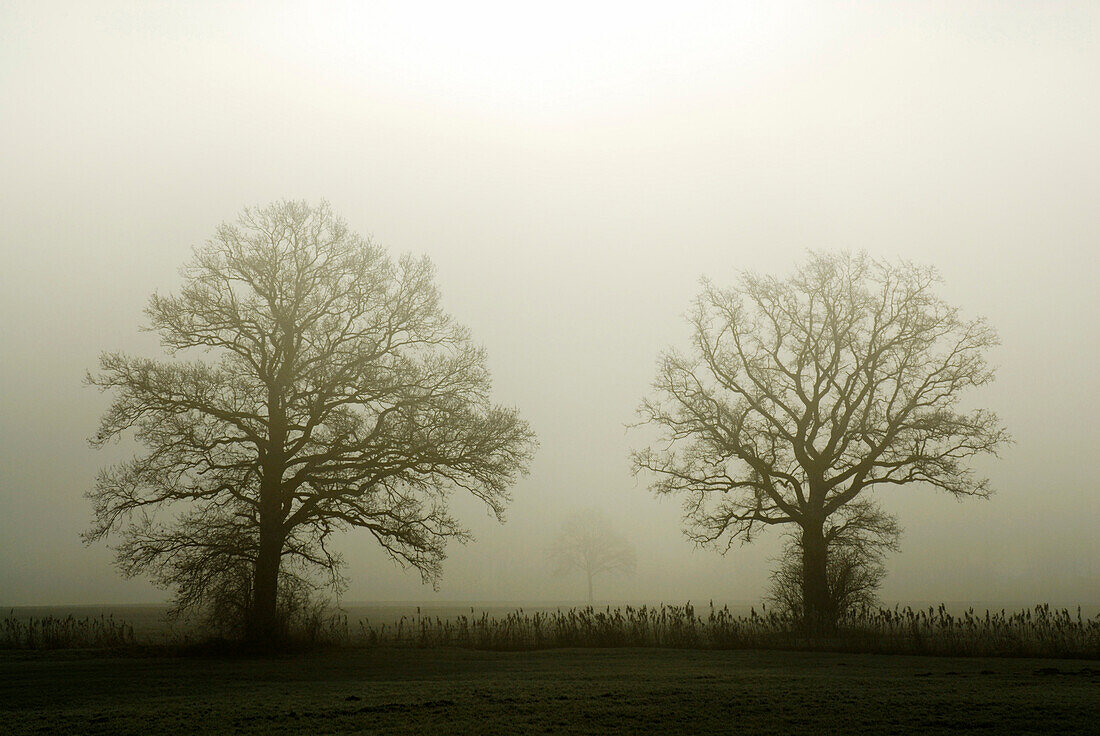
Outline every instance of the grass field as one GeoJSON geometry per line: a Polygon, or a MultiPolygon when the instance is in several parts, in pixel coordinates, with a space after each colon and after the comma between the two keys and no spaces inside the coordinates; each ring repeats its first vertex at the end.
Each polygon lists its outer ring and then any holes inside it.
{"type": "Polygon", "coordinates": [[[495,652],[449,649],[340,649],[273,658],[127,657],[69,651],[0,652],[0,722],[5,733],[171,734],[532,733],[780,733],[784,734],[1097,733],[1100,728],[1100,668],[1082,660],[993,659],[765,651],[711,651],[667,649],[565,649],[529,652],[495,652]]]}

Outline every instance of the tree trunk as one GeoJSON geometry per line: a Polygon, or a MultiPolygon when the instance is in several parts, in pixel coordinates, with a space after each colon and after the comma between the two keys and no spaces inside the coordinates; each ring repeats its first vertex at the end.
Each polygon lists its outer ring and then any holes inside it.
{"type": "Polygon", "coordinates": [[[829,633],[836,624],[828,586],[827,569],[827,550],[821,523],[811,523],[804,526],[802,532],[803,574],[803,603],[805,623],[810,634],[820,635],[829,633]]]}
{"type": "Polygon", "coordinates": [[[285,634],[280,625],[277,608],[279,571],[285,534],[283,526],[282,501],[283,452],[287,435],[285,414],[280,393],[276,385],[268,390],[268,443],[261,466],[259,509],[259,540],[254,572],[251,607],[246,634],[251,641],[263,645],[273,645],[285,634]]]}
{"type": "Polygon", "coordinates": [[[593,602],[593,577],[591,571],[587,571],[587,599],[590,606],[593,602]]]}
{"type": "Polygon", "coordinates": [[[260,543],[254,573],[252,608],[249,634],[251,639],[262,641],[270,641],[278,638],[279,630],[277,612],[278,580],[281,552],[281,542],[270,532],[266,533],[261,526],[260,543]]]}
{"type": "Polygon", "coordinates": [[[255,564],[251,607],[246,634],[251,641],[264,645],[274,644],[284,633],[278,619],[277,607],[279,574],[284,536],[281,502],[281,469],[269,455],[260,485],[259,524],[259,540],[255,564]]]}

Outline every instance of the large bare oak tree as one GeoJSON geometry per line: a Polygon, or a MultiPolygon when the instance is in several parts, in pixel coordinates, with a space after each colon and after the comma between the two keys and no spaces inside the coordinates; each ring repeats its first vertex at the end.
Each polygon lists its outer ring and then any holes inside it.
{"type": "Polygon", "coordinates": [[[92,442],[96,447],[131,431],[145,453],[101,472],[93,491],[94,521],[85,538],[91,541],[119,532],[118,561],[125,574],[151,573],[161,584],[175,589],[177,606],[185,608],[236,596],[250,637],[269,640],[279,634],[279,589],[319,569],[337,582],[341,560],[327,546],[334,533],[351,528],[366,529],[394,559],[416,568],[429,583],[438,580],[447,540],[468,535],[447,510],[447,495],[456,490],[472,493],[500,518],[513,480],[525,471],[534,446],[533,435],[514,410],[492,405],[484,353],[441,308],[430,262],[406,256],[394,263],[380,247],[353,233],[326,205],[284,202],[259,210],[245,210],[236,224],[224,224],[183,270],[185,284],[178,295],[153,295],[145,314],[174,360],[153,360],[108,352],[90,383],[114,394],[112,404],[92,442]]]}
{"type": "Polygon", "coordinates": [[[995,376],[984,355],[997,341],[995,332],[981,319],[967,320],[933,292],[939,280],[933,269],[905,263],[885,263],[860,255],[815,253],[786,280],[744,273],[735,287],[723,289],[706,282],[689,315],[693,340],[688,355],[672,350],[662,356],[653,395],[640,406],[641,420],[658,428],[660,441],[633,454],[635,471],[654,473],[653,492],[683,497],[688,536],[696,542],[729,549],[735,540],[750,542],[762,527],[797,524],[802,557],[803,597],[808,623],[819,626],[835,620],[827,573],[829,544],[892,521],[873,506],[874,490],[923,483],[959,497],[990,495],[989,483],[967,467],[971,457],[994,452],[1009,439],[994,413],[963,409],[959,402],[968,390],[989,383],[995,376]]]}

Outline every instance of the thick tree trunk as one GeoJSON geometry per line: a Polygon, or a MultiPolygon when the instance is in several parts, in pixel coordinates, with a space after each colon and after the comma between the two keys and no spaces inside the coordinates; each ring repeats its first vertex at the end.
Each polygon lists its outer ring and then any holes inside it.
{"type": "Polygon", "coordinates": [[[260,523],[260,538],[254,573],[252,607],[248,624],[248,639],[258,643],[272,643],[279,639],[283,633],[278,617],[277,608],[279,571],[283,540],[281,530],[276,523],[260,523]]]}
{"type": "Polygon", "coordinates": [[[252,642],[264,645],[274,644],[285,635],[279,620],[277,611],[279,570],[285,536],[283,525],[282,500],[283,453],[287,434],[285,414],[280,393],[273,385],[268,392],[269,419],[267,448],[261,466],[259,509],[259,541],[255,565],[251,606],[246,635],[252,642]]]}
{"type": "Polygon", "coordinates": [[[269,454],[262,471],[263,475],[260,485],[259,524],[259,537],[254,572],[251,608],[248,624],[247,637],[255,643],[272,645],[284,635],[277,612],[279,572],[285,535],[283,524],[281,497],[282,472],[279,457],[269,454]]]}
{"type": "Polygon", "coordinates": [[[803,570],[803,602],[805,623],[809,632],[816,635],[825,634],[831,631],[835,625],[835,617],[828,586],[827,567],[827,550],[821,523],[812,523],[803,526],[802,535],[803,570]]]}

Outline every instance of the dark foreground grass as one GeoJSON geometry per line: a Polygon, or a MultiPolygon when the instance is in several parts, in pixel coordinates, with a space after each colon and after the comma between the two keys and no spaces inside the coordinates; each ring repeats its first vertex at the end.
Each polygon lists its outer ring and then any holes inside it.
{"type": "Polygon", "coordinates": [[[263,658],[125,657],[67,651],[0,652],[0,731],[12,734],[209,734],[760,733],[802,734],[1097,733],[1100,671],[1079,660],[950,658],[811,652],[644,649],[567,649],[515,652],[380,647],[355,650],[344,648],[293,656],[263,658]]]}

